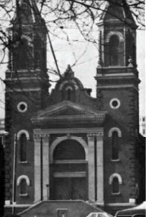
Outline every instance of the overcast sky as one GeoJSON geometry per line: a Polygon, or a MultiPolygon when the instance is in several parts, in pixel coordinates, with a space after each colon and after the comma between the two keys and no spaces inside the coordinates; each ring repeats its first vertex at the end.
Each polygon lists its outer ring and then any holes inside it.
{"type": "MultiPolygon", "coordinates": [[[[56,55],[59,66],[62,74],[66,69],[68,64],[74,65],[72,68],[75,73],[75,76],[80,79],[84,86],[88,88],[92,88],[92,96],[95,97],[96,87],[96,82],[94,78],[96,74],[96,69],[98,58],[98,51],[97,47],[93,44],[83,41],[81,36],[75,33],[74,29],[70,29],[67,36],[65,33],[62,40],[61,34],[59,34],[60,38],[53,37],[51,35],[52,42],[56,55]],[[74,41],[73,43],[72,38],[74,41]]],[[[140,88],[140,116],[145,115],[145,85],[146,81],[145,72],[145,34],[144,30],[137,30],[137,60],[139,75],[141,81],[140,88]]],[[[4,118],[4,90],[5,88],[3,82],[0,82],[0,118],[4,118]]],[[[48,45],[48,68],[52,68],[55,67],[53,58],[50,50],[48,45]]],[[[5,70],[3,66],[0,66],[0,74],[3,79],[5,70]]],[[[50,74],[50,78],[54,80],[54,76],[50,74]]],[[[96,31],[92,34],[98,34],[96,31]]]]}

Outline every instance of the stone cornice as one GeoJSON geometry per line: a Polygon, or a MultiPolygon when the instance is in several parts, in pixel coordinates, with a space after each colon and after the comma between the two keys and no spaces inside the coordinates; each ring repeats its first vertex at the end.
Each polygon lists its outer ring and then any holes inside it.
{"type": "Polygon", "coordinates": [[[54,124],[59,123],[61,123],[63,125],[71,121],[73,123],[86,123],[88,124],[90,120],[91,125],[92,124],[99,124],[103,123],[103,122],[105,118],[105,116],[103,115],[95,116],[97,115],[60,115],[62,116],[48,117],[50,116],[46,117],[36,118],[31,121],[34,123],[41,123],[39,122],[44,123],[49,122],[49,124],[54,123],[54,124]]]}
{"type": "Polygon", "coordinates": [[[77,134],[84,133],[89,135],[87,136],[102,136],[103,134],[103,128],[101,127],[97,127],[99,128],[75,128],[59,129],[35,129],[33,130],[34,136],[35,138],[40,137],[47,137],[51,134],[77,134]]]}

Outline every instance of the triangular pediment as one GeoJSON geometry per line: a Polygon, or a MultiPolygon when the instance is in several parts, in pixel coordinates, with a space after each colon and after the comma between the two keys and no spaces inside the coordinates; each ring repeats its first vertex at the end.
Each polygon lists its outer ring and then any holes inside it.
{"type": "Polygon", "coordinates": [[[82,105],[77,104],[70,101],[63,101],[63,102],[55,104],[56,105],[50,106],[44,110],[39,111],[36,115],[37,118],[46,118],[50,117],[67,116],[79,116],[84,115],[88,116],[95,115],[95,116],[99,114],[97,113],[91,109],[86,107],[82,105]]]}

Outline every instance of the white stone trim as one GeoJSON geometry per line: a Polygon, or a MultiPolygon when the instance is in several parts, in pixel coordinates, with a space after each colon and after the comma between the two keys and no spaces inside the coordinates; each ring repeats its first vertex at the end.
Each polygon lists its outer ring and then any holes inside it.
{"type": "Polygon", "coordinates": [[[91,134],[89,133],[93,134],[93,133],[97,135],[97,136],[102,134],[103,136],[103,128],[99,127],[97,128],[75,128],[59,129],[42,129],[44,130],[38,129],[34,129],[34,137],[47,136],[49,136],[51,134],[65,134],[76,133],[80,134],[81,133],[86,133],[84,134],[88,133],[91,134]]]}
{"type": "Polygon", "coordinates": [[[129,88],[134,88],[137,92],[138,90],[138,89],[135,85],[131,84],[132,85],[108,85],[98,86],[98,89],[116,89],[114,88],[119,89],[124,88],[122,89],[129,88]]]}
{"type": "Polygon", "coordinates": [[[17,106],[18,111],[22,113],[26,112],[28,108],[28,107],[27,103],[22,101],[23,102],[19,102],[17,106]],[[23,110],[19,107],[22,105],[26,106],[25,107],[23,110]]]}
{"type": "Polygon", "coordinates": [[[108,203],[105,205],[114,206],[135,206],[135,204],[129,203],[108,203]]]}
{"type": "Polygon", "coordinates": [[[117,132],[119,137],[122,137],[122,134],[120,129],[116,127],[114,127],[110,129],[108,133],[108,137],[112,137],[113,132],[116,131],[117,132]]]}
{"type": "MultiPolygon", "coordinates": [[[[7,92],[17,92],[15,91],[19,92],[26,91],[24,92],[37,91],[41,91],[41,89],[39,88],[26,88],[28,89],[24,88],[23,89],[21,88],[15,88],[11,89],[9,88],[8,87],[7,92]]],[[[17,79],[16,79],[17,81],[19,80],[17,79]]],[[[7,80],[8,80],[8,79],[7,78],[7,80]]]]}
{"type": "MultiPolygon", "coordinates": [[[[127,79],[127,77],[132,76],[136,77],[135,76],[134,73],[130,73],[126,72],[128,73],[114,73],[104,74],[104,77],[119,77],[117,78],[122,77],[125,79],[127,79]]],[[[103,74],[98,74],[97,78],[98,77],[103,77],[103,74]]],[[[112,68],[117,68],[117,66],[113,66],[111,67],[110,65],[109,69],[112,68]]]]}
{"type": "Polygon", "coordinates": [[[31,204],[6,204],[3,206],[7,208],[12,207],[23,207],[21,208],[25,207],[29,207],[33,205],[31,204]]]}
{"type": "Polygon", "coordinates": [[[68,85],[65,89],[65,91],[69,90],[73,90],[72,86],[70,86],[68,85]]]}
{"type": "Polygon", "coordinates": [[[103,142],[103,137],[97,137],[97,142],[96,146],[97,150],[96,153],[97,151],[97,202],[104,203],[104,157],[103,142]]]}
{"type": "Polygon", "coordinates": [[[28,141],[30,138],[30,136],[28,132],[29,131],[27,131],[23,129],[24,130],[20,130],[17,134],[17,139],[19,140],[21,135],[24,134],[25,134],[28,141]]]}
{"type": "Polygon", "coordinates": [[[69,80],[71,81],[65,81],[60,84],[59,89],[60,90],[62,90],[64,88],[65,84],[68,84],[68,86],[71,86],[71,84],[74,86],[75,90],[79,89],[78,84],[73,80],[69,80]]]}
{"type": "Polygon", "coordinates": [[[24,193],[24,194],[19,193],[19,196],[22,197],[27,197],[28,195],[28,193],[24,193]]]}
{"type": "Polygon", "coordinates": [[[118,109],[119,108],[121,104],[119,99],[118,98],[114,98],[110,100],[110,107],[113,109],[118,109]],[[114,106],[113,103],[115,100],[117,102],[117,106],[114,106]]]}
{"type": "Polygon", "coordinates": [[[124,40],[123,34],[121,32],[117,31],[111,31],[106,35],[106,39],[105,42],[108,43],[109,43],[111,36],[115,35],[118,36],[120,42],[123,42],[124,40]]]}
{"type": "Polygon", "coordinates": [[[53,177],[57,178],[64,177],[70,178],[71,177],[86,177],[86,172],[55,172],[53,175],[53,177]]]}
{"type": "MultiPolygon", "coordinates": [[[[64,137],[59,137],[56,139],[55,140],[51,145],[50,150],[50,162],[53,162],[53,154],[56,147],[59,143],[63,141],[68,140],[68,136],[62,136],[64,137]]],[[[71,135],[69,139],[74,140],[75,140],[80,143],[83,147],[85,152],[85,160],[89,161],[88,160],[88,147],[86,143],[81,137],[72,136],[71,135]]]]}
{"type": "Polygon", "coordinates": [[[122,178],[120,174],[116,173],[115,173],[111,175],[109,179],[109,184],[112,184],[113,180],[113,178],[117,177],[120,185],[121,183],[122,185],[122,178]]]}
{"type": "Polygon", "coordinates": [[[29,177],[25,175],[22,175],[18,177],[17,180],[17,186],[19,186],[21,182],[22,179],[25,179],[26,181],[27,186],[30,186],[30,182],[29,177]]]}

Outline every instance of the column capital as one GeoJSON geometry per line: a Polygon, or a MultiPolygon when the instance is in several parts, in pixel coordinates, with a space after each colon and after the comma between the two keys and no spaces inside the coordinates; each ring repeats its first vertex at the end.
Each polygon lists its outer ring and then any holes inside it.
{"type": "Polygon", "coordinates": [[[102,131],[101,132],[93,133],[91,133],[87,134],[87,137],[102,137],[104,134],[102,131]]]}
{"type": "Polygon", "coordinates": [[[34,133],[33,137],[34,135],[34,140],[38,141],[42,140],[40,139],[43,138],[43,140],[47,139],[51,136],[49,134],[45,133],[34,133]]]}

